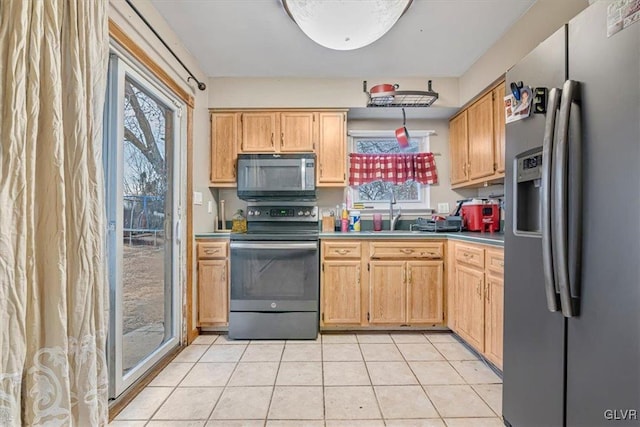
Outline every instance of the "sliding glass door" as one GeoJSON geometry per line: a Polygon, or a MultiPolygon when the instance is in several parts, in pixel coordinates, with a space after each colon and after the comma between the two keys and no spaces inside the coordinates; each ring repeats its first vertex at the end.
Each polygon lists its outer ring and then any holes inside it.
{"type": "Polygon", "coordinates": [[[110,395],[115,398],[179,343],[179,229],[179,171],[180,105],[149,79],[113,54],[110,63],[109,87],[106,115],[105,156],[109,234],[110,326],[109,345],[110,395]]]}

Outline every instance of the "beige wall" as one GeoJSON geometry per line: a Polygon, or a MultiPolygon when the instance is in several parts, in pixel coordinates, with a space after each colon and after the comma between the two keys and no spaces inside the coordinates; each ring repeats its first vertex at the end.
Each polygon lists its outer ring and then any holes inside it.
{"type": "MultiPolygon", "coordinates": [[[[375,85],[383,83],[398,83],[401,90],[427,90],[428,77],[423,79],[409,78],[384,78],[372,80],[351,78],[335,78],[331,79],[313,78],[210,78],[209,107],[214,108],[277,107],[311,108],[328,107],[341,108],[366,107],[367,98],[363,90],[363,80],[367,80],[369,89],[375,85]]],[[[436,104],[430,108],[447,107],[455,107],[459,106],[458,83],[458,78],[439,78],[433,80],[433,90],[439,93],[439,98],[436,104]]]]}
{"type": "Polygon", "coordinates": [[[589,0],[538,0],[521,18],[514,26],[510,29],[481,57],[459,78],[459,105],[463,105],[485,88],[568,21],[589,5],[589,0]]]}

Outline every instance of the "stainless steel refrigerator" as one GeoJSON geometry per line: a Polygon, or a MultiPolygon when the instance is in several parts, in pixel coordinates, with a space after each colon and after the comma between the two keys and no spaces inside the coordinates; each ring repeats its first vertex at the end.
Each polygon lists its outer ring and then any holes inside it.
{"type": "Polygon", "coordinates": [[[503,416],[505,424],[518,427],[591,426],[639,426],[640,420],[640,21],[611,36],[607,37],[608,7],[611,1],[597,1],[541,44],[506,74],[507,93],[512,82],[535,88],[547,88],[546,112],[506,125],[506,160],[505,287],[503,416]]]}

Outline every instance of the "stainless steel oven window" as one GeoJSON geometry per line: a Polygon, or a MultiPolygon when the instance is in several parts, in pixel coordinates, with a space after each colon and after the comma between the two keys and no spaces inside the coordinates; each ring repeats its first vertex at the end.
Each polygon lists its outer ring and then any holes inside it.
{"type": "Polygon", "coordinates": [[[232,242],[231,249],[231,300],[278,300],[282,301],[311,300],[318,298],[319,253],[317,242],[232,242]]]}

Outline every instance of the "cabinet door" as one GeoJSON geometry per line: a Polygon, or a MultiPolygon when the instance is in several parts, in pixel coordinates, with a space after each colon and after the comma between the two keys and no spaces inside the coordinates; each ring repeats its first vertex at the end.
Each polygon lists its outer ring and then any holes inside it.
{"type": "Polygon", "coordinates": [[[502,369],[503,339],[503,305],[504,283],[503,279],[499,277],[487,274],[486,283],[485,324],[485,354],[487,358],[502,369]]]}
{"type": "Polygon", "coordinates": [[[372,324],[393,324],[397,325],[406,323],[406,267],[404,261],[371,261],[369,278],[370,290],[369,322],[372,324]]]}
{"type": "Polygon", "coordinates": [[[468,108],[468,136],[469,158],[469,168],[468,175],[470,180],[489,176],[494,174],[494,161],[493,112],[494,110],[492,97],[492,93],[488,93],[468,108]]]}
{"type": "Polygon", "coordinates": [[[236,182],[236,168],[239,122],[239,113],[211,113],[211,147],[210,182],[215,185],[222,184],[221,186],[233,186],[236,182]]]}
{"type": "Polygon", "coordinates": [[[408,294],[407,303],[408,323],[411,325],[419,323],[442,323],[444,320],[444,297],[443,289],[444,261],[407,261],[407,282],[408,294]]]}
{"type": "Polygon", "coordinates": [[[282,112],[280,115],[280,151],[285,152],[309,152],[313,151],[317,136],[315,130],[315,125],[317,113],[311,112],[282,112]]]}
{"type": "Polygon", "coordinates": [[[198,262],[198,324],[228,324],[228,266],[226,258],[225,260],[203,260],[198,262]]]}
{"type": "Polygon", "coordinates": [[[346,117],[346,112],[320,112],[318,116],[319,118],[319,141],[316,147],[317,159],[318,166],[317,171],[317,185],[327,187],[331,186],[338,187],[342,187],[346,185],[346,117]]]}
{"type": "Polygon", "coordinates": [[[361,314],[361,305],[360,301],[361,289],[360,285],[361,269],[359,260],[332,260],[323,262],[322,269],[321,292],[321,321],[323,325],[349,325],[360,324],[361,314]]]}
{"type": "Polygon", "coordinates": [[[451,169],[450,173],[451,177],[451,184],[454,185],[468,181],[467,171],[468,155],[468,135],[467,112],[466,110],[450,121],[450,127],[449,131],[450,145],[451,169]]]}
{"type": "Polygon", "coordinates": [[[241,152],[273,152],[277,151],[276,142],[276,136],[279,132],[278,127],[278,121],[279,115],[275,112],[246,112],[241,115],[242,131],[242,135],[241,152]]]}
{"type": "Polygon", "coordinates": [[[502,174],[505,172],[505,114],[504,107],[505,83],[502,83],[493,90],[493,98],[494,112],[493,116],[494,120],[494,151],[496,167],[496,172],[502,174]]]}
{"type": "Polygon", "coordinates": [[[478,351],[483,352],[484,348],[484,271],[458,265],[456,269],[456,296],[458,301],[457,308],[457,319],[458,333],[470,344],[475,347],[478,351]]]}

